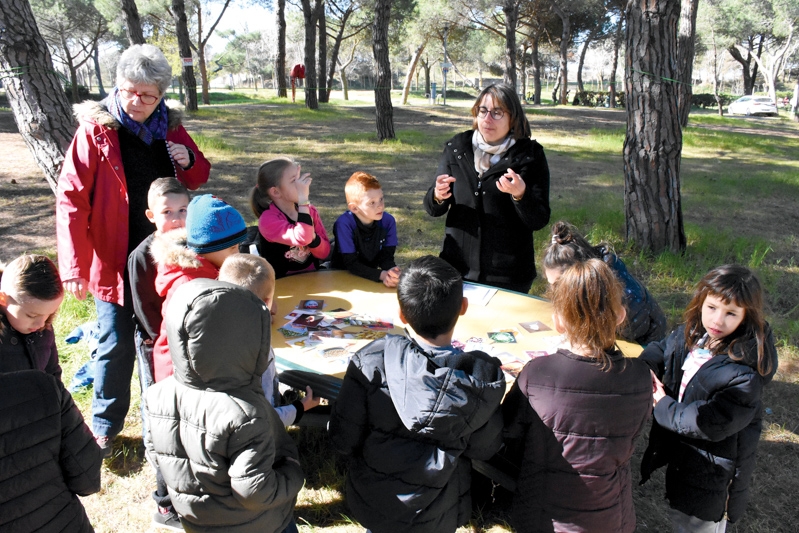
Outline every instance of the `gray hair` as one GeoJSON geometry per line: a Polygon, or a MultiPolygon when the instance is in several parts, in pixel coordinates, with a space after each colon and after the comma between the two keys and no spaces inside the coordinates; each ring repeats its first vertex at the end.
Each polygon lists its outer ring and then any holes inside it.
{"type": "Polygon", "coordinates": [[[157,86],[161,95],[165,94],[172,82],[172,69],[164,55],[158,47],[148,44],[130,46],[120,57],[117,67],[117,87],[126,81],[153,85],[157,86]]]}

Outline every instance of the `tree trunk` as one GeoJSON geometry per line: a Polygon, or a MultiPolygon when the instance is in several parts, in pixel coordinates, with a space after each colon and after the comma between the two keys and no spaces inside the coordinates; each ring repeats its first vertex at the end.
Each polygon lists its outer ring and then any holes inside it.
{"type": "Polygon", "coordinates": [[[681,5],[679,22],[677,67],[678,72],[676,79],[680,82],[677,86],[678,108],[680,117],[680,124],[684,129],[687,125],[691,107],[692,89],[692,73],[695,51],[696,23],[698,0],[681,0],[681,5]]]}
{"type": "Polygon", "coordinates": [[[278,46],[276,62],[275,75],[277,79],[277,96],[283,98],[287,98],[287,83],[286,60],[286,33],[285,4],[286,0],[277,0],[278,9],[277,12],[278,38],[278,46]]]}
{"type": "Polygon", "coordinates": [[[619,19],[617,24],[615,36],[614,36],[612,64],[609,82],[609,108],[616,108],[616,84],[619,50],[621,45],[622,33],[624,22],[624,10],[621,8],[619,19]]]}
{"type": "Polygon", "coordinates": [[[104,98],[108,95],[104,88],[102,80],[100,64],[99,59],[99,46],[95,45],[93,52],[93,59],[95,74],[97,78],[98,90],[100,98],[104,98]]]}
{"type": "Polygon", "coordinates": [[[389,56],[388,33],[392,0],[375,0],[375,21],[373,27],[373,52],[377,67],[375,86],[376,126],[378,141],[395,138],[393,119],[393,108],[391,99],[392,76],[389,56]]]}
{"type": "MultiPolygon", "coordinates": [[[[186,16],[184,0],[172,0],[172,9],[176,24],[176,34],[181,58],[191,58],[192,54],[186,16]]],[[[190,111],[196,111],[198,107],[196,89],[196,80],[192,65],[182,66],[182,78],[185,89],[184,104],[186,109],[190,111]]]]}
{"type": "Polygon", "coordinates": [[[3,73],[3,83],[19,131],[54,193],[65,151],[72,138],[74,127],[70,105],[53,68],[49,50],[39,31],[28,0],[0,0],[0,56],[0,69],[3,73]]]}
{"type": "Polygon", "coordinates": [[[420,58],[420,62],[424,71],[425,81],[425,94],[430,96],[431,92],[431,86],[430,65],[427,60],[421,60],[420,58]]]}
{"type": "Polygon", "coordinates": [[[327,33],[326,26],[325,5],[324,0],[316,0],[316,16],[318,20],[319,41],[318,44],[318,67],[319,71],[318,76],[318,101],[326,104],[329,100],[329,92],[327,88],[327,33]]]}
{"type": "Polygon", "coordinates": [[[505,15],[505,62],[504,83],[510,86],[516,93],[516,31],[519,15],[519,4],[517,0],[505,0],[502,8],[505,15]]]}
{"type": "Polygon", "coordinates": [[[595,39],[596,35],[601,28],[602,27],[594,27],[589,33],[584,43],[584,45],[579,58],[577,70],[577,78],[578,90],[580,93],[584,92],[583,80],[582,79],[582,72],[584,64],[584,60],[589,46],[591,42],[595,39]]]}
{"type": "Polygon", "coordinates": [[[134,0],[120,0],[126,27],[125,28],[127,37],[131,45],[141,44],[145,44],[146,42],[144,38],[137,6],[134,0]]]}
{"type": "Polygon", "coordinates": [[[567,68],[568,62],[568,51],[571,40],[571,32],[570,15],[554,2],[552,2],[553,9],[562,21],[562,31],[559,49],[559,73],[561,77],[560,82],[560,96],[559,103],[563,105],[568,105],[568,72],[567,68]]]}
{"type": "Polygon", "coordinates": [[[402,104],[407,105],[411,82],[416,71],[418,63],[427,43],[427,38],[422,43],[416,50],[412,56],[411,59],[403,88],[402,97],[402,104]]]}
{"type": "Polygon", "coordinates": [[[330,65],[330,70],[328,74],[327,89],[327,98],[324,102],[328,102],[333,85],[336,68],[335,67],[338,62],[338,57],[340,52],[340,48],[343,40],[343,36],[346,26],[348,20],[353,11],[353,4],[350,4],[344,12],[340,21],[339,29],[334,40],[331,56],[330,65]]]}
{"type": "Polygon", "coordinates": [[[799,78],[798,78],[793,91],[793,97],[791,100],[791,109],[792,119],[797,122],[799,122],[799,78]]]}
{"type": "Polygon", "coordinates": [[[210,105],[209,85],[207,79],[207,72],[205,69],[205,58],[203,42],[203,27],[202,6],[198,0],[196,4],[197,12],[197,42],[198,62],[200,67],[201,77],[201,92],[204,105],[210,105]]]}
{"type": "Polygon", "coordinates": [[[533,70],[533,84],[534,88],[533,93],[533,104],[537,105],[541,105],[541,62],[539,52],[539,38],[537,37],[531,39],[531,62],[533,70]]]}
{"type": "Polygon", "coordinates": [[[626,94],[627,130],[624,147],[626,238],[639,246],[656,254],[666,250],[679,254],[685,250],[686,242],[681,209],[680,186],[680,166],[682,137],[677,106],[676,83],[672,81],[676,76],[678,3],[671,0],[630,0],[627,7],[626,56],[626,94]]]}
{"type": "Polygon", "coordinates": [[[307,108],[315,110],[318,109],[317,91],[314,85],[317,78],[316,73],[316,52],[315,48],[316,42],[316,30],[315,11],[311,5],[310,0],[301,0],[305,27],[304,58],[306,70],[305,85],[305,104],[307,108]]]}

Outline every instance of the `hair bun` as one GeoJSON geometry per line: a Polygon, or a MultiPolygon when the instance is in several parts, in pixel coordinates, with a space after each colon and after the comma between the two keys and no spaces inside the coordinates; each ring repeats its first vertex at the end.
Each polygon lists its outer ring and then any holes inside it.
{"type": "Polygon", "coordinates": [[[552,237],[551,242],[554,244],[565,245],[573,241],[572,227],[567,222],[559,221],[552,226],[552,237]]]}

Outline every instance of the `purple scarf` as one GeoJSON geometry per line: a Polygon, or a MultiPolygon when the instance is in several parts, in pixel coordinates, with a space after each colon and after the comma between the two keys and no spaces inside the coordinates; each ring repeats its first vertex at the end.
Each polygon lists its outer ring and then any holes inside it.
{"type": "Polygon", "coordinates": [[[165,139],[167,134],[168,124],[167,108],[163,97],[155,110],[144,123],[140,123],[134,120],[123,110],[119,94],[119,90],[116,86],[109,100],[108,110],[121,125],[138,137],[149,146],[156,139],[165,139]]]}

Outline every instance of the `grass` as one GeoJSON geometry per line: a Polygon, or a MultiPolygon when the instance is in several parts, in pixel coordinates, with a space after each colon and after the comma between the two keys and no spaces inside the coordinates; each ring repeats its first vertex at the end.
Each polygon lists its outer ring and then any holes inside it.
{"type": "MultiPolygon", "coordinates": [[[[563,219],[576,224],[592,242],[611,242],[633,273],[643,280],[668,314],[671,325],[676,324],[697,280],[712,267],[727,262],[743,263],[758,271],[770,297],[767,315],[777,337],[781,363],[775,382],[764,392],[766,414],[749,509],[743,520],[729,530],[739,532],[794,531],[793,495],[799,492],[799,343],[799,239],[795,231],[799,217],[795,202],[799,186],[799,128],[788,120],[744,120],[697,113],[685,133],[681,174],[683,208],[688,246],[684,254],[663,253],[656,256],[640,251],[625,239],[622,151],[624,136],[624,110],[585,110],[559,106],[528,108],[535,138],[545,147],[552,174],[551,197],[552,221],[563,219]],[[579,119],[582,112],[595,113],[587,121],[579,119]]],[[[215,168],[207,190],[224,196],[254,223],[246,198],[257,164],[276,155],[289,154],[314,174],[312,196],[328,229],[343,210],[343,183],[353,170],[364,169],[376,174],[383,184],[388,208],[398,220],[400,246],[396,254],[400,263],[440,249],[444,221],[424,214],[420,199],[432,179],[444,140],[469,126],[466,109],[472,102],[453,99],[452,106],[431,106],[418,96],[403,108],[395,98],[395,141],[375,143],[373,110],[368,107],[371,91],[351,92],[352,101],[345,102],[334,92],[332,103],[315,112],[266,95],[272,91],[257,94],[220,94],[223,105],[202,106],[187,127],[215,168]]],[[[83,499],[97,531],[146,531],[153,508],[149,495],[154,481],[141,452],[137,389],[134,378],[134,397],[124,432],[104,470],[102,493],[83,499]]],[[[290,430],[300,448],[308,482],[298,498],[296,515],[301,531],[339,532],[360,531],[343,501],[345,464],[331,451],[323,430],[307,428],[290,430]]],[[[663,475],[661,471],[645,487],[633,486],[639,531],[668,531],[663,475]]],[[[60,338],[93,315],[93,305],[69,298],[62,307],[55,325],[60,338]]],[[[509,531],[504,505],[484,506],[475,513],[471,531],[509,531]]],[[[86,358],[85,345],[58,344],[66,382],[86,358]]],[[[539,262],[547,240],[547,228],[535,234],[539,262]]],[[[90,399],[86,393],[75,397],[88,416],[90,399]]],[[[642,437],[633,465],[636,470],[645,443],[642,437]]],[[[543,294],[545,282],[538,279],[531,292],[543,294]]],[[[498,498],[500,504],[508,502],[506,493],[498,498]]]]}

